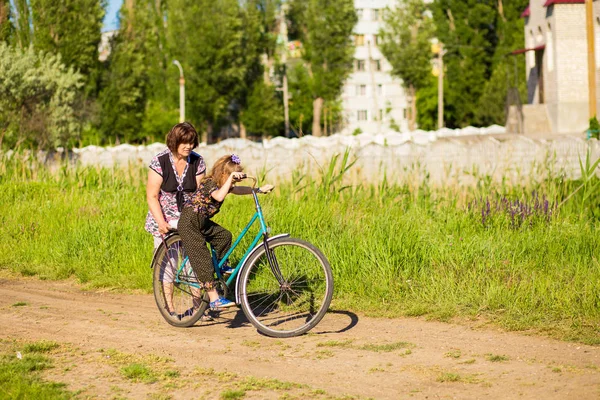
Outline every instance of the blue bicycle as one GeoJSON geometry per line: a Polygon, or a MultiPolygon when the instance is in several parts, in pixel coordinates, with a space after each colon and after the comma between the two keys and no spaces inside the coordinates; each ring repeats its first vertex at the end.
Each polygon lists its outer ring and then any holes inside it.
{"type": "MultiPolygon", "coordinates": [[[[216,253],[212,249],[214,269],[219,291],[226,296],[234,289],[236,303],[240,304],[248,320],[263,334],[280,338],[296,336],[307,332],[319,323],[327,311],[333,295],[333,275],[326,257],[314,245],[286,234],[270,236],[257,195],[256,178],[246,177],[253,181],[252,191],[256,212],[221,260],[217,260],[216,253]],[[231,274],[224,275],[220,272],[230,256],[257,221],[259,225],[258,232],[231,274]]],[[[204,317],[208,308],[208,295],[200,287],[186,255],[180,236],[176,231],[171,231],[156,250],[152,261],[154,294],[157,305],[162,315],[169,324],[179,327],[190,327],[204,317]]]]}

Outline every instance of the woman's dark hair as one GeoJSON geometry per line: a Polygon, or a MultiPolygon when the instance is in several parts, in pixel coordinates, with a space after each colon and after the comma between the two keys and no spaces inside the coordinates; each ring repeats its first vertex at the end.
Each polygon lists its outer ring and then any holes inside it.
{"type": "Polygon", "coordinates": [[[171,152],[175,153],[180,144],[185,143],[193,143],[194,148],[198,146],[199,142],[198,135],[193,125],[187,122],[183,122],[177,124],[172,127],[167,136],[166,143],[171,152]]]}

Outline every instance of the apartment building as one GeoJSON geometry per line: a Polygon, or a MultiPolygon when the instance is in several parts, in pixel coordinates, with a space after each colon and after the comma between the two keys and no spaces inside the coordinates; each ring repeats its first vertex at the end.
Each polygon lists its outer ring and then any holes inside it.
{"type": "Polygon", "coordinates": [[[397,0],[354,0],[358,16],[358,22],[354,30],[354,37],[356,46],[353,72],[346,81],[342,95],[343,111],[346,125],[342,133],[350,134],[358,130],[373,134],[394,131],[408,132],[407,114],[408,103],[400,80],[391,76],[392,67],[383,56],[379,50],[377,37],[382,23],[383,10],[396,4],[397,0]]]}

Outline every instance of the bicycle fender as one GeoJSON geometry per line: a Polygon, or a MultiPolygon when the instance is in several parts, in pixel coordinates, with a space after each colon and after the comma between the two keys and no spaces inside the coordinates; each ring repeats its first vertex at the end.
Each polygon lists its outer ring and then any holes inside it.
{"type": "MultiPolygon", "coordinates": [[[[154,263],[155,263],[158,252],[158,248],[159,250],[161,246],[164,246],[164,244],[162,243],[155,249],[150,266],[151,270],[153,267],[154,263]]],[[[172,230],[167,234],[165,235],[164,239],[165,243],[171,236],[178,234],[178,231],[176,230],[172,230]]]]}
{"type": "MultiPolygon", "coordinates": [[[[240,268],[240,273],[237,274],[235,287],[236,301],[237,304],[241,304],[240,291],[240,282],[241,272],[245,266],[248,260],[252,258],[257,251],[265,245],[261,241],[261,243],[256,245],[244,260],[242,265],[240,268]]],[[[286,233],[282,234],[279,234],[275,236],[267,238],[267,243],[277,239],[285,237],[290,237],[290,233],[286,233]]]]}

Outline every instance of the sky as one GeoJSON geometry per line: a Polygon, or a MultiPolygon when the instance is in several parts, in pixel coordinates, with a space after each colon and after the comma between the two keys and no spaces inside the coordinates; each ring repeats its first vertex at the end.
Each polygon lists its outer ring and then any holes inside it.
{"type": "Polygon", "coordinates": [[[103,25],[102,32],[107,31],[114,30],[118,28],[118,13],[123,1],[124,0],[108,0],[108,3],[104,20],[103,25]]]}

